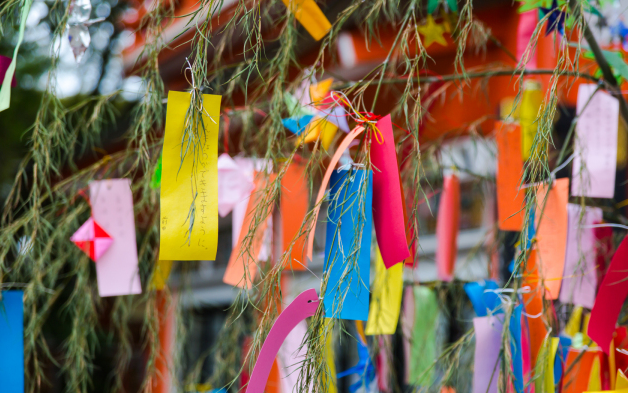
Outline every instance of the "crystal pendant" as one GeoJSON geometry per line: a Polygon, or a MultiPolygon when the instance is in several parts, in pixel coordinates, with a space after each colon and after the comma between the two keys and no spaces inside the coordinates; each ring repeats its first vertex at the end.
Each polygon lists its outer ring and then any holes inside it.
{"type": "Polygon", "coordinates": [[[83,25],[72,25],[69,29],[69,40],[74,56],[78,64],[81,60],[91,41],[91,38],[87,26],[83,25]]]}
{"type": "Polygon", "coordinates": [[[85,23],[89,20],[92,8],[90,0],[71,0],[68,23],[69,25],[73,25],[85,23]]]}

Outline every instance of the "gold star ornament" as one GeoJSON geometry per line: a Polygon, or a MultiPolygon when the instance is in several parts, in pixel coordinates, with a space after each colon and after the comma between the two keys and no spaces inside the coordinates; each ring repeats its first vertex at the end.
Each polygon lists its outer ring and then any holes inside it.
{"type": "Polygon", "coordinates": [[[445,28],[440,24],[436,24],[432,16],[428,15],[426,19],[426,23],[424,25],[417,27],[418,32],[423,36],[423,44],[426,49],[435,42],[443,46],[447,46],[447,42],[444,37],[445,28]]]}

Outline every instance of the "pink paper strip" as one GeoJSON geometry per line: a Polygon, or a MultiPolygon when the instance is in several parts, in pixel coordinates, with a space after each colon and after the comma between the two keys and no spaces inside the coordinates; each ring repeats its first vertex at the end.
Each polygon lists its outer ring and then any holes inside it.
{"type": "Polygon", "coordinates": [[[592,310],[587,333],[592,340],[599,345],[606,354],[609,354],[611,341],[612,341],[618,317],[621,311],[624,302],[628,294],[628,236],[622,240],[612,259],[608,270],[602,282],[592,310]]]}
{"type": "Polygon", "coordinates": [[[573,161],[572,180],[572,195],[603,198],[613,198],[615,189],[619,106],[618,100],[604,91],[600,90],[591,98],[597,87],[597,84],[581,84],[578,89],[577,108],[578,119],[574,144],[575,157],[573,161]]]}
{"type": "Polygon", "coordinates": [[[249,382],[246,389],[246,393],[263,393],[274,361],[282,344],[290,332],[296,327],[298,323],[315,314],[319,304],[319,299],[318,295],[314,289],[309,289],[298,295],[292,303],[286,307],[282,313],[278,317],[265,340],[252,372],[249,382]]]}
{"type": "Polygon", "coordinates": [[[134,216],[133,200],[129,179],[111,179],[99,181],[91,181],[90,186],[90,200],[92,207],[92,218],[113,238],[113,242],[107,252],[103,254],[96,264],[97,279],[99,293],[101,297],[137,294],[142,293],[139,273],[134,216]]]}
{"type": "Polygon", "coordinates": [[[498,389],[498,383],[500,372],[500,365],[499,356],[501,344],[503,325],[497,316],[475,317],[473,321],[475,331],[476,341],[474,359],[474,368],[473,389],[472,393],[497,393],[498,389]]]}
{"type": "MultiPolygon", "coordinates": [[[[12,61],[12,59],[8,57],[0,55],[0,83],[1,85],[12,61]]],[[[17,86],[17,82],[15,76],[13,76],[11,84],[11,87],[15,87],[17,86]]]]}
{"type": "Polygon", "coordinates": [[[409,254],[406,237],[398,164],[392,127],[391,116],[387,115],[378,121],[376,125],[384,142],[380,144],[377,137],[372,137],[370,158],[373,165],[373,219],[377,240],[384,264],[388,268],[408,258],[409,254]]]}
{"type": "Polygon", "coordinates": [[[279,354],[281,382],[282,393],[293,393],[298,383],[299,373],[303,362],[307,353],[308,346],[303,342],[307,332],[307,323],[301,320],[287,336],[280,349],[279,354]]]}
{"type": "Polygon", "coordinates": [[[455,263],[457,258],[457,237],[459,225],[460,203],[460,183],[457,176],[451,175],[445,177],[437,215],[436,234],[438,244],[436,252],[436,262],[438,279],[444,281],[449,281],[453,280],[455,267],[455,263]]]}
{"type": "Polygon", "coordinates": [[[581,220],[582,209],[580,205],[574,204],[568,204],[568,221],[569,225],[565,258],[564,278],[561,288],[559,300],[563,303],[568,303],[589,308],[594,306],[597,283],[595,237],[594,229],[586,227],[600,222],[602,218],[602,212],[600,208],[587,207],[581,220]]]}
{"type": "MultiPolygon", "coordinates": [[[[528,45],[531,41],[532,36],[537,25],[538,15],[538,10],[535,9],[530,11],[522,13],[519,16],[517,31],[517,52],[516,57],[517,61],[521,61],[528,45]]],[[[537,69],[537,54],[535,49],[528,59],[526,68],[531,69],[537,69]]]]}

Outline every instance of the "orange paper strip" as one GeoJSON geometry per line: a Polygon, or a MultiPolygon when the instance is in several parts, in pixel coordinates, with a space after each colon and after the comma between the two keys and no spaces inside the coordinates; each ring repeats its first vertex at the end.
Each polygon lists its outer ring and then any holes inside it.
{"type": "Polygon", "coordinates": [[[459,224],[460,204],[460,183],[456,174],[445,177],[440,201],[438,209],[436,232],[438,247],[436,251],[436,259],[437,271],[439,280],[448,281],[453,280],[455,264],[457,256],[457,237],[459,224]]]}
{"type": "Polygon", "coordinates": [[[275,174],[270,174],[268,178],[263,174],[256,172],[255,177],[255,187],[249,199],[244,220],[237,244],[233,249],[222,281],[233,286],[250,288],[255,278],[258,267],[256,259],[263,244],[264,236],[268,221],[267,219],[272,213],[272,205],[264,218],[260,222],[255,233],[253,241],[251,242],[250,253],[243,252],[242,246],[245,240],[252,228],[255,211],[263,196],[263,191],[267,184],[275,179],[275,174]]]}
{"type": "Polygon", "coordinates": [[[591,349],[584,352],[583,354],[581,350],[570,349],[568,353],[564,368],[565,372],[562,383],[562,393],[582,393],[587,391],[590,378],[590,371],[596,357],[600,356],[601,352],[599,349],[591,349]]]}
{"type": "Polygon", "coordinates": [[[282,188],[281,193],[281,213],[283,245],[283,252],[286,252],[292,244],[290,258],[287,262],[286,267],[295,270],[304,270],[307,265],[307,261],[305,257],[305,236],[299,236],[302,224],[308,211],[309,193],[304,165],[293,161],[287,169],[281,181],[282,188]]]}
{"type": "Polygon", "coordinates": [[[504,123],[500,121],[496,123],[496,131],[495,138],[497,146],[497,174],[496,178],[497,194],[498,218],[499,229],[510,231],[521,231],[523,225],[524,211],[524,201],[525,191],[519,189],[521,176],[523,172],[523,161],[520,154],[521,148],[521,130],[519,124],[509,123],[504,123]]]}
{"type": "Polygon", "coordinates": [[[522,294],[527,321],[529,334],[530,346],[531,370],[534,372],[538,355],[540,351],[547,334],[547,329],[545,323],[545,317],[543,314],[543,289],[540,284],[537,265],[536,266],[537,250],[531,250],[527,261],[526,268],[523,275],[523,281],[522,285],[530,287],[530,292],[522,294]]]}
{"type": "Polygon", "coordinates": [[[535,216],[537,220],[536,226],[537,230],[536,235],[537,239],[539,262],[538,260],[539,271],[544,280],[548,299],[558,299],[564,270],[565,252],[567,237],[568,212],[567,208],[569,193],[569,178],[563,178],[555,181],[548,194],[548,185],[538,186],[536,212],[535,216]]]}

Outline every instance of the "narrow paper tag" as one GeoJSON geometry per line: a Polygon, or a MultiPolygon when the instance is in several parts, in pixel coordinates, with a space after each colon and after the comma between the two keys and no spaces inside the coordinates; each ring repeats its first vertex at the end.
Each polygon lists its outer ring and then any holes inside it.
{"type": "Polygon", "coordinates": [[[328,33],[331,28],[331,24],[314,0],[282,0],[283,2],[290,11],[294,13],[295,17],[303,26],[312,37],[317,41],[321,39],[328,33]]]}
{"type": "Polygon", "coordinates": [[[502,339],[503,322],[496,316],[475,317],[473,320],[476,341],[474,359],[473,389],[472,392],[477,393],[483,392],[490,393],[497,393],[498,389],[498,382],[500,374],[500,357],[499,357],[502,339]]]}
{"type": "Polygon", "coordinates": [[[433,364],[436,359],[436,334],[439,311],[436,295],[430,288],[423,286],[415,286],[414,289],[414,322],[412,340],[410,375],[410,383],[414,385],[422,385],[427,386],[431,385],[434,375],[434,371],[433,364]]]}
{"type": "Polygon", "coordinates": [[[525,191],[519,189],[520,185],[520,180],[523,173],[523,161],[520,154],[521,148],[521,130],[518,124],[512,124],[497,122],[495,136],[497,147],[497,172],[496,176],[498,219],[499,229],[510,231],[521,231],[525,214],[524,203],[525,191]]]}
{"type": "Polygon", "coordinates": [[[281,213],[283,245],[283,252],[290,250],[290,257],[286,266],[294,270],[306,270],[307,262],[305,246],[305,237],[301,228],[308,212],[309,204],[309,190],[305,165],[296,162],[292,162],[281,180],[281,213]]]}
{"type": "Polygon", "coordinates": [[[581,206],[576,204],[568,204],[569,225],[565,260],[564,277],[560,295],[560,303],[569,303],[591,309],[594,305],[597,285],[595,242],[594,228],[590,228],[591,225],[598,223],[602,220],[602,212],[601,208],[586,207],[583,213],[581,206]]]}
{"type": "Polygon", "coordinates": [[[543,299],[545,291],[541,284],[537,264],[537,251],[533,249],[529,252],[529,256],[523,274],[522,286],[529,288],[529,291],[522,294],[523,301],[528,329],[529,341],[529,348],[530,370],[536,371],[536,363],[548,333],[546,326],[547,321],[544,314],[543,299]]]}
{"type": "Polygon", "coordinates": [[[386,269],[403,261],[410,256],[408,248],[406,235],[398,164],[392,127],[391,116],[387,115],[377,122],[377,127],[383,139],[382,143],[376,138],[372,138],[370,155],[372,164],[374,168],[373,179],[373,220],[378,243],[386,269]]]}
{"type": "Polygon", "coordinates": [[[614,198],[617,155],[619,101],[606,92],[599,90],[592,96],[597,89],[597,84],[581,84],[578,89],[577,110],[578,118],[574,143],[574,155],[572,177],[572,195],[579,196],[606,198],[614,198]]]}
{"type": "Polygon", "coordinates": [[[453,281],[455,265],[457,255],[457,237],[459,224],[460,204],[460,182],[455,174],[445,177],[437,214],[436,235],[438,243],[438,247],[436,251],[436,259],[437,271],[439,280],[446,281],[453,281]]]}
{"type": "Polygon", "coordinates": [[[218,184],[217,163],[219,126],[221,95],[203,95],[203,127],[199,126],[194,132],[197,137],[184,135],[186,116],[191,104],[191,93],[170,91],[168,95],[168,102],[162,160],[161,209],[160,258],[167,260],[215,260],[218,240],[218,184]]]}
{"type": "Polygon", "coordinates": [[[524,61],[523,66],[528,69],[537,69],[537,58],[536,49],[532,46],[530,55],[525,63],[523,56],[526,52],[528,45],[531,41],[532,36],[537,25],[539,11],[536,9],[525,12],[519,14],[517,30],[517,49],[516,60],[519,62],[524,61]]]}
{"type": "Polygon", "coordinates": [[[372,173],[361,170],[341,170],[332,172],[331,179],[330,203],[328,209],[328,219],[326,231],[325,264],[324,274],[329,276],[324,296],[325,316],[329,318],[335,318],[367,321],[369,312],[370,254],[372,215],[372,173]]]}
{"type": "Polygon", "coordinates": [[[91,181],[90,186],[90,200],[92,207],[92,216],[108,234],[112,237],[113,241],[107,252],[102,255],[96,264],[97,281],[99,293],[101,297],[137,294],[142,293],[139,273],[134,216],[133,198],[129,179],[110,179],[99,181],[91,181]]]}
{"type": "Polygon", "coordinates": [[[377,249],[375,262],[376,268],[376,275],[372,287],[372,296],[366,330],[366,335],[393,335],[396,331],[401,305],[403,289],[403,268],[404,264],[398,263],[388,269],[385,266],[379,249],[377,249]]]}
{"type": "Polygon", "coordinates": [[[536,235],[538,243],[539,271],[544,280],[548,299],[558,299],[560,291],[564,268],[568,218],[567,208],[569,193],[569,178],[556,179],[548,195],[548,186],[544,185],[539,187],[537,194],[536,221],[536,235]]]}
{"type": "Polygon", "coordinates": [[[0,346],[2,354],[0,357],[0,379],[2,386],[1,391],[9,393],[24,393],[24,336],[23,305],[23,291],[2,291],[2,299],[0,302],[0,346]]]}

